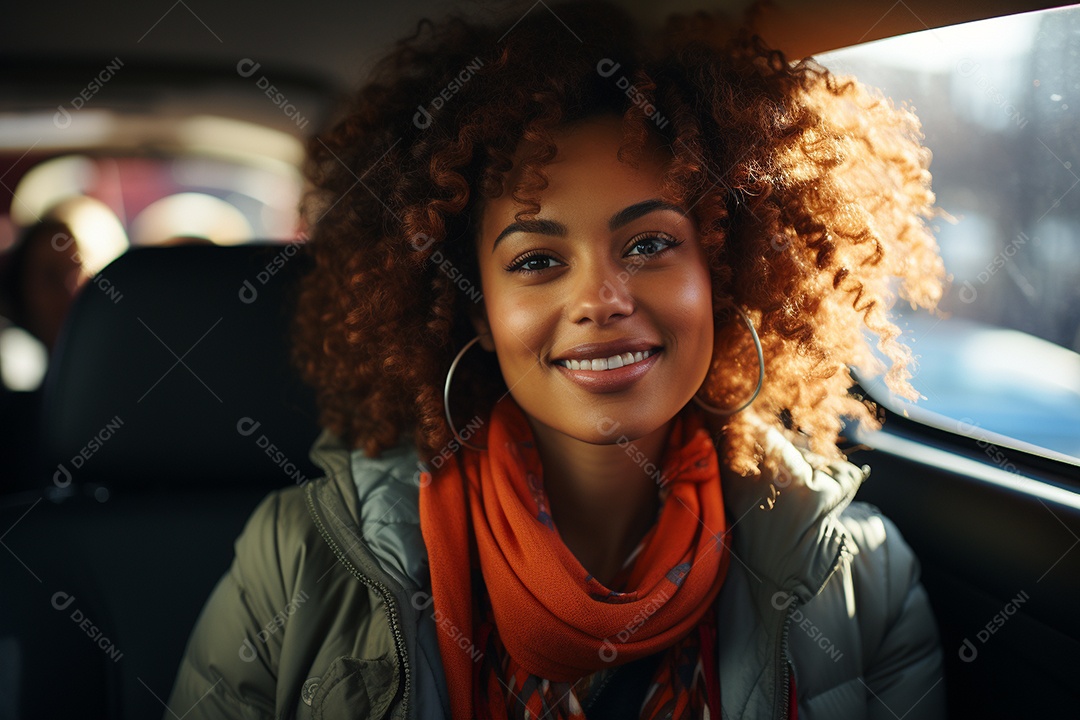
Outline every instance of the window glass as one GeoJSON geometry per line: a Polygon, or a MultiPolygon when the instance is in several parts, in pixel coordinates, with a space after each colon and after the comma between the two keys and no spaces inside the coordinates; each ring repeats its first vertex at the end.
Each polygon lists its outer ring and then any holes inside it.
{"type": "Polygon", "coordinates": [[[911,382],[925,398],[914,404],[890,396],[880,378],[860,378],[864,388],[878,401],[900,412],[951,430],[979,438],[1003,436],[1019,447],[1080,458],[1080,114],[1080,6],[1010,16],[921,32],[841,50],[817,57],[822,64],[839,74],[852,74],[899,103],[910,104],[920,119],[932,159],[933,186],[940,206],[957,221],[935,220],[935,232],[952,282],[940,307],[946,318],[911,310],[900,300],[894,314],[919,362],[911,382]]]}

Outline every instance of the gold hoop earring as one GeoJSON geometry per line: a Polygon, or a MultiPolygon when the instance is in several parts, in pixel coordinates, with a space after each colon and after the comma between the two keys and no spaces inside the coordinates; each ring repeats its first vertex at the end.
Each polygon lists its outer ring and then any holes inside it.
{"type": "Polygon", "coordinates": [[[444,385],[444,409],[447,422],[454,436],[460,444],[473,450],[479,452],[486,450],[486,447],[478,447],[471,444],[459,434],[452,420],[450,409],[450,402],[449,397],[452,378],[455,371],[464,354],[476,343],[481,339],[482,335],[477,335],[464,346],[456,355],[451,364],[446,377],[444,385]]]}
{"type": "Polygon", "coordinates": [[[708,404],[699,398],[696,393],[692,398],[694,402],[705,410],[717,415],[727,416],[735,414],[744,410],[751,405],[762,389],[765,373],[763,351],[760,339],[749,317],[737,304],[734,308],[739,314],[752,335],[757,357],[759,370],[756,388],[750,398],[734,409],[721,409],[708,404]]]}

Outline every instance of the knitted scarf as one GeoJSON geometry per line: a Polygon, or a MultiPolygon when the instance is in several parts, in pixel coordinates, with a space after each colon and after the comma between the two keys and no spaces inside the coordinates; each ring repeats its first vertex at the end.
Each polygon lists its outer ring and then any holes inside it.
{"type": "Polygon", "coordinates": [[[578,692],[596,674],[665,650],[654,676],[642,717],[665,714],[673,701],[682,708],[674,717],[700,715],[703,703],[719,718],[718,682],[713,664],[716,631],[708,618],[731,561],[716,449],[697,412],[683,412],[674,419],[660,466],[662,507],[656,523],[620,579],[625,592],[606,587],[588,573],[562,541],[552,519],[543,486],[541,463],[528,420],[509,394],[493,408],[484,452],[463,448],[454,459],[422,478],[420,496],[421,531],[428,550],[434,615],[453,717],[524,717],[528,708],[532,717],[584,717],[578,692]]]}

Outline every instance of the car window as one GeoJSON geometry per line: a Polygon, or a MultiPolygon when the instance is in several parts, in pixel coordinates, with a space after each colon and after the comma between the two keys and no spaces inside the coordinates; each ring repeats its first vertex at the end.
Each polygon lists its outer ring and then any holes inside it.
{"type": "Polygon", "coordinates": [[[835,72],[854,75],[898,103],[910,103],[921,121],[927,147],[934,153],[930,169],[939,206],[955,220],[935,219],[934,228],[951,281],[938,315],[912,311],[899,300],[893,313],[919,363],[911,381],[924,397],[914,404],[889,394],[881,377],[859,377],[863,388],[886,407],[954,432],[1055,456],[1080,458],[1080,120],[1080,6],[1014,15],[896,37],[818,56],[818,61],[835,72]]]}

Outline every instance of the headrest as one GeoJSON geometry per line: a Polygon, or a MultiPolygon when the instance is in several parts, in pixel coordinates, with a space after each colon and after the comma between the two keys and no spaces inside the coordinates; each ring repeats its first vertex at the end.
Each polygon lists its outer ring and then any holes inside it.
{"type": "Polygon", "coordinates": [[[65,488],[69,483],[94,482],[117,488],[263,485],[269,489],[321,476],[307,456],[319,432],[313,392],[302,383],[288,361],[288,328],[296,281],[308,266],[299,244],[258,244],[226,247],[194,245],[131,249],[86,283],[72,305],[45,379],[42,430],[43,460],[48,481],[65,488]]]}

